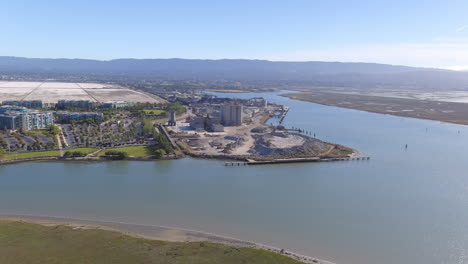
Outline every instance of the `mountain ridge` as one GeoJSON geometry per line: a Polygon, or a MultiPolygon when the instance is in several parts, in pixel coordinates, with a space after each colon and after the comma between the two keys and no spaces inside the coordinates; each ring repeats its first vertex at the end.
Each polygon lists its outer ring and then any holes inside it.
{"type": "Polygon", "coordinates": [[[362,62],[329,62],[319,61],[297,62],[239,59],[222,59],[218,60],[204,59],[117,59],[104,61],[100,60],[80,59],[63,59],[31,58],[4,56],[0,56],[0,74],[8,75],[17,74],[41,76],[45,78],[53,78],[57,76],[74,76],[98,79],[105,76],[107,80],[114,78],[140,80],[169,80],[222,81],[248,83],[258,85],[273,85],[278,84],[294,86],[321,86],[375,88],[379,87],[409,89],[462,90],[468,90],[468,72],[461,72],[449,70],[362,62]]]}

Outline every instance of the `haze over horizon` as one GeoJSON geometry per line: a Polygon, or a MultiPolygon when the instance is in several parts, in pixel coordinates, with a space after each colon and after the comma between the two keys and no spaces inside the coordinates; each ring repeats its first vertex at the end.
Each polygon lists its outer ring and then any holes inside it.
{"type": "Polygon", "coordinates": [[[227,3],[210,0],[193,2],[185,1],[170,3],[163,1],[114,1],[106,0],[97,2],[88,0],[71,3],[53,0],[44,5],[39,1],[23,1],[7,2],[4,14],[0,19],[1,30],[8,40],[0,43],[0,55],[35,58],[75,58],[105,60],[124,58],[250,59],[280,61],[321,61],[364,62],[421,67],[428,67],[458,70],[468,69],[468,21],[465,14],[468,9],[468,2],[456,0],[441,2],[436,0],[407,2],[399,0],[390,3],[382,1],[341,1],[315,2],[299,0],[286,2],[280,1],[239,1],[227,3]]]}
{"type": "Polygon", "coordinates": [[[106,59],[83,58],[75,57],[32,57],[0,55],[0,58],[30,59],[37,60],[84,60],[102,62],[109,62],[121,60],[170,60],[193,61],[254,61],[277,62],[288,62],[292,63],[299,62],[312,63],[316,62],[321,63],[341,63],[348,64],[346,63],[367,64],[378,64],[391,66],[395,66],[408,67],[418,69],[422,68],[433,69],[443,69],[459,71],[461,70],[457,69],[444,68],[432,67],[424,67],[404,65],[399,64],[381,63],[375,62],[353,61],[336,61],[314,60],[285,60],[263,59],[236,58],[192,58],[172,57],[162,58],[156,57],[152,58],[148,57],[147,58],[121,57],[106,59]]]}

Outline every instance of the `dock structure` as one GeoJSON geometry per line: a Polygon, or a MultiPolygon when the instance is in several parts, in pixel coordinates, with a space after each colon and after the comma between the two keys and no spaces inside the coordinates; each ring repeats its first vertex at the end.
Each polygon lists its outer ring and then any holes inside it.
{"type": "Polygon", "coordinates": [[[299,128],[286,128],[286,130],[293,132],[303,133],[301,132],[305,131],[299,128]]]}
{"type": "Polygon", "coordinates": [[[289,110],[289,107],[283,107],[282,112],[281,111],[279,123],[281,125],[289,110]]]}
{"type": "Polygon", "coordinates": [[[292,127],[293,128],[286,128],[287,131],[301,135],[304,134],[309,137],[317,138],[316,137],[316,133],[311,132],[313,131],[308,131],[304,129],[292,127]]]}
{"type": "Polygon", "coordinates": [[[225,166],[258,165],[276,164],[287,163],[293,163],[316,162],[322,162],[345,161],[355,161],[360,160],[364,161],[366,160],[370,160],[370,157],[364,156],[360,156],[358,157],[333,158],[312,157],[308,158],[299,158],[283,159],[265,160],[261,160],[247,159],[246,162],[227,162],[226,161],[225,166]]]}
{"type": "Polygon", "coordinates": [[[247,162],[227,162],[226,161],[225,166],[246,166],[247,164],[247,162]]]}

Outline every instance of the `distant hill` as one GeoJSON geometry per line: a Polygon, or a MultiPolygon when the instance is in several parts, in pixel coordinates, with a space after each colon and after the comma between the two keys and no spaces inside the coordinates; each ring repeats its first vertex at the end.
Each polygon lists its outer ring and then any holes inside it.
{"type": "Polygon", "coordinates": [[[281,62],[261,60],[202,60],[180,59],[121,59],[106,61],[75,59],[42,59],[11,57],[0,57],[0,73],[7,74],[65,75],[86,76],[108,76],[168,80],[196,80],[217,81],[222,80],[273,84],[277,82],[284,84],[297,85],[366,87],[370,88],[377,87],[406,88],[447,89],[468,90],[468,73],[428,68],[420,68],[371,63],[317,62],[281,62]]]}

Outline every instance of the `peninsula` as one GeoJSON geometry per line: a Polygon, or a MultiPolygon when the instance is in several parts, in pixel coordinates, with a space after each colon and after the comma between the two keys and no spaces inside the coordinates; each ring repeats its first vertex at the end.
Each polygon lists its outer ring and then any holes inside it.
{"type": "Polygon", "coordinates": [[[271,103],[261,97],[246,99],[219,98],[202,92],[185,91],[162,91],[157,94],[151,94],[118,86],[88,83],[24,82],[0,82],[0,94],[9,94],[3,100],[0,109],[0,133],[1,163],[6,163],[35,160],[91,160],[96,161],[130,159],[135,160],[169,159],[180,158],[186,155],[197,157],[235,160],[251,164],[318,161],[349,158],[355,155],[355,151],[345,146],[321,141],[310,131],[292,127],[287,128],[281,124],[289,111],[287,106],[271,103]],[[123,98],[128,101],[116,101],[123,98]]]}

